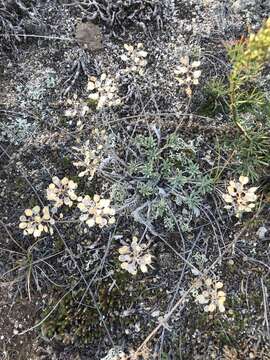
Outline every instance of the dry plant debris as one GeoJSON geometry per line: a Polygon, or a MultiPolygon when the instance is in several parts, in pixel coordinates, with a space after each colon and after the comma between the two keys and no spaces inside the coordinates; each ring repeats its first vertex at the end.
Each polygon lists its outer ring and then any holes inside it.
{"type": "Polygon", "coordinates": [[[101,359],[99,360],[125,360],[126,356],[125,354],[120,347],[114,347],[108,351],[107,355],[101,359]]]}
{"type": "Polygon", "coordinates": [[[226,345],[223,350],[223,354],[224,358],[223,360],[238,360],[239,358],[237,350],[235,348],[231,348],[226,345]]]}
{"type": "Polygon", "coordinates": [[[129,350],[128,354],[122,351],[123,350],[119,347],[115,347],[109,350],[109,351],[106,356],[99,360],[141,360],[139,359],[146,360],[150,360],[151,358],[151,354],[149,349],[145,346],[138,352],[133,350],[134,349],[129,350]]]}
{"type": "MultiPolygon", "coordinates": [[[[18,46],[18,56],[4,58],[4,87],[8,95],[0,95],[5,106],[3,128],[9,125],[9,120],[22,112],[23,121],[14,121],[9,135],[1,139],[1,160],[5,164],[1,176],[1,192],[9,194],[11,206],[6,201],[3,227],[11,239],[16,236],[12,221],[16,215],[22,233],[40,239],[31,246],[31,239],[25,239],[21,254],[19,242],[1,249],[13,261],[3,265],[11,268],[18,265],[21,275],[26,268],[29,297],[32,286],[52,291],[47,279],[56,285],[53,309],[47,306],[47,295],[41,300],[52,327],[48,334],[53,348],[55,339],[68,344],[70,339],[69,329],[79,325],[71,342],[84,353],[80,341],[86,344],[89,358],[102,357],[105,347],[118,341],[126,348],[112,349],[103,360],[135,360],[161,357],[165,359],[178,356],[176,339],[181,338],[182,358],[189,358],[188,349],[195,348],[189,357],[196,358],[209,331],[200,320],[212,313],[211,336],[219,355],[231,359],[243,356],[240,349],[226,348],[221,340],[219,322],[229,337],[239,340],[235,334],[252,334],[259,347],[254,329],[260,335],[269,334],[267,295],[264,270],[267,266],[267,232],[270,226],[264,217],[264,196],[258,206],[263,224],[256,214],[246,227],[256,238],[255,246],[249,241],[239,241],[241,232],[235,237],[234,225],[242,225],[219,209],[215,196],[216,183],[234,179],[234,175],[226,179],[227,174],[247,174],[236,180],[231,180],[223,197],[226,206],[239,218],[255,209],[258,198],[257,187],[248,187],[249,179],[255,179],[244,167],[239,152],[226,143],[216,158],[216,144],[211,143],[208,160],[205,153],[215,135],[223,141],[218,120],[225,118],[229,136],[238,132],[248,140],[243,152],[254,146],[250,159],[264,165],[269,163],[261,159],[257,147],[267,153],[269,113],[265,115],[257,101],[252,102],[259,108],[260,116],[243,116],[250,103],[242,90],[248,82],[237,84],[238,76],[254,74],[263,69],[264,63],[269,57],[270,19],[258,33],[240,41],[230,38],[240,71],[233,72],[236,99],[233,107],[229,92],[230,85],[226,73],[235,66],[222,47],[218,21],[205,20],[203,15],[212,14],[220,8],[235,18],[227,2],[203,1],[208,11],[203,10],[199,1],[151,0],[89,0],[72,3],[49,2],[50,11],[44,8],[41,0],[16,0],[5,2],[0,0],[0,22],[5,26],[3,40],[22,42],[23,46],[18,46]],[[23,21],[29,22],[38,7],[53,25],[62,14],[69,20],[57,28],[40,29],[23,26],[23,21]],[[14,187],[2,177],[12,170],[10,178],[22,170],[27,176],[35,193],[28,196],[26,182],[17,181],[14,187]],[[67,72],[72,74],[67,82],[73,81],[73,93],[67,101],[60,99],[61,88],[67,72]],[[154,262],[149,245],[142,242],[150,235],[155,241],[154,250],[158,254],[156,272],[151,271],[154,262]],[[188,286],[189,272],[200,276],[193,294],[195,302],[187,303],[193,288],[188,286]],[[69,174],[46,179],[45,194],[42,190],[45,177],[39,166],[39,159],[50,174],[69,174]],[[70,38],[77,15],[82,15],[82,21],[95,21],[99,26],[84,22],[77,26],[74,38],[70,38]],[[77,43],[89,49],[100,49],[103,32],[105,53],[99,54],[89,53],[79,47],[77,43]],[[229,316],[236,311],[241,319],[224,315],[226,299],[231,296],[229,316]],[[45,65],[51,63],[54,76],[40,77],[45,65]],[[71,153],[73,148],[77,153],[70,166],[69,159],[61,166],[60,159],[71,153]],[[165,7],[173,7],[176,16],[164,27],[168,16],[165,7]],[[11,209],[17,199],[24,214],[13,214],[11,209]],[[247,126],[235,128],[231,120],[234,108],[236,121],[240,120],[247,126]],[[152,35],[153,22],[165,31],[158,36],[152,35]],[[34,196],[42,203],[44,196],[49,206],[33,206],[34,196]],[[28,137],[34,127],[39,141],[33,135],[25,155],[28,137]],[[203,64],[192,59],[195,54],[204,54],[203,64]],[[74,121],[61,117],[66,108],[65,118],[80,117],[76,130],[74,121]],[[247,307],[240,294],[246,283],[247,307]],[[214,270],[228,285],[225,293],[223,282],[213,275],[214,270]],[[151,342],[155,342],[152,354],[144,347],[151,342]],[[116,31],[123,36],[117,40],[110,38],[116,31]],[[201,83],[209,82],[207,97],[201,83]],[[111,203],[117,204],[118,221],[114,227],[116,210],[111,203]],[[134,32],[139,27],[145,31],[143,37],[134,32]],[[107,129],[88,131],[99,124],[107,129]],[[128,234],[143,234],[141,241],[128,234]],[[56,322],[56,309],[62,304],[59,317],[56,322]],[[57,3],[57,10],[52,19],[53,3],[57,3]],[[47,43],[46,47],[36,46],[35,41],[47,43]],[[239,271],[236,265],[242,261],[246,264],[239,271]],[[46,137],[42,144],[41,134],[45,129],[46,137]],[[140,341],[138,351],[130,350],[140,341]],[[129,239],[115,245],[116,239],[129,239]],[[202,98],[208,109],[200,107],[202,98]],[[191,55],[182,57],[179,64],[179,53],[191,55]],[[253,137],[258,128],[263,133],[253,137]],[[231,249],[239,251],[237,259],[231,249]],[[19,132],[24,135],[17,144],[19,132]],[[215,50],[210,48],[213,43],[218,44],[215,50]],[[238,328],[230,334],[230,326],[238,328]],[[78,184],[71,179],[82,178],[78,184]],[[10,76],[11,86],[5,86],[10,76]],[[184,91],[177,97],[179,87],[184,91]],[[51,238],[54,228],[58,234],[51,238]],[[16,151],[18,143],[23,150],[16,151]],[[7,15],[11,10],[16,17],[7,15]],[[16,74],[19,67],[23,74],[16,74]],[[169,80],[174,76],[173,85],[169,80]]],[[[226,18],[222,23],[225,37],[233,27],[226,18]]],[[[269,99],[269,90],[264,82],[259,90],[269,99]]],[[[245,23],[240,21],[233,34],[239,34],[245,23]]],[[[16,281],[21,289],[25,276],[19,276],[16,281]]],[[[29,332],[14,325],[17,331],[29,332]]],[[[36,322],[34,328],[38,328],[41,322],[36,322]]],[[[260,71],[262,77],[268,75],[260,71]]]]}

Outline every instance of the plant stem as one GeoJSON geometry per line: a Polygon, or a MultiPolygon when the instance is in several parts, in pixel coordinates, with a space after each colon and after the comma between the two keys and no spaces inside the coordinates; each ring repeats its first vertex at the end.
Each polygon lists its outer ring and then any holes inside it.
{"type": "Polygon", "coordinates": [[[236,104],[235,87],[236,87],[235,84],[236,82],[235,77],[232,73],[229,80],[230,82],[230,109],[233,121],[237,124],[237,111],[236,104]]]}

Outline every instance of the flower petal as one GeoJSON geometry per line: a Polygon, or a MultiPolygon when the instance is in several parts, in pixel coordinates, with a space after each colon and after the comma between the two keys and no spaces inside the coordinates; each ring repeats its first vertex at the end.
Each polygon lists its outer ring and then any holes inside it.
{"type": "Polygon", "coordinates": [[[239,182],[243,185],[247,184],[249,182],[249,178],[245,176],[242,176],[242,174],[239,178],[239,182]]]}
{"type": "Polygon", "coordinates": [[[128,254],[130,251],[128,246],[123,246],[118,249],[119,254],[123,255],[124,254],[128,254]]]}

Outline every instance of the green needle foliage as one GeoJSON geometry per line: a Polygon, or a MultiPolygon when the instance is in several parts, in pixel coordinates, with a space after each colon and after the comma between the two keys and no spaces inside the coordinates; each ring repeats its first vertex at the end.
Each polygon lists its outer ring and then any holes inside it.
{"type": "Polygon", "coordinates": [[[270,161],[270,116],[268,94],[258,86],[259,80],[262,75],[266,64],[270,57],[270,17],[256,34],[251,34],[247,39],[243,39],[227,49],[232,68],[228,78],[228,84],[224,89],[216,80],[213,84],[218,86],[211,85],[212,93],[217,88],[215,99],[222,98],[224,103],[227,105],[228,113],[240,132],[240,135],[231,139],[227,143],[229,150],[233,150],[236,155],[237,172],[240,174],[244,173],[253,180],[257,180],[261,174],[263,174],[269,165],[270,161]],[[227,94],[223,93],[227,90],[227,94]]]}
{"type": "Polygon", "coordinates": [[[261,73],[266,62],[270,57],[270,17],[258,32],[257,34],[251,34],[248,39],[241,41],[228,49],[228,54],[232,65],[232,69],[229,76],[229,88],[230,110],[232,118],[235,123],[246,136],[248,136],[243,127],[239,121],[239,114],[244,106],[263,106],[265,102],[265,96],[263,92],[259,91],[255,83],[256,80],[261,73]]]}
{"type": "Polygon", "coordinates": [[[236,152],[237,173],[244,174],[249,177],[252,181],[256,181],[262,174],[266,172],[269,167],[270,163],[270,139],[269,134],[266,134],[265,131],[250,131],[249,134],[250,139],[247,139],[244,134],[240,135],[237,139],[229,143],[229,147],[236,152]]]}

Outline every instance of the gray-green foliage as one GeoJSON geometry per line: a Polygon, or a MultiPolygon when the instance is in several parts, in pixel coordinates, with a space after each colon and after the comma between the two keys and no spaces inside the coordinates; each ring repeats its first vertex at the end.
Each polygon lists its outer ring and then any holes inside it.
{"type": "Polygon", "coordinates": [[[0,122],[0,141],[7,141],[15,145],[19,145],[23,143],[33,132],[35,128],[35,126],[24,118],[20,117],[16,118],[12,121],[8,123],[6,122],[0,122]]]}
{"type": "Polygon", "coordinates": [[[55,72],[49,68],[44,69],[28,79],[26,83],[16,87],[17,92],[20,97],[20,106],[23,108],[28,108],[29,104],[33,105],[41,110],[44,105],[44,100],[48,101],[48,97],[52,94],[58,82],[58,78],[55,72]]]}
{"type": "MultiPolygon", "coordinates": [[[[212,182],[209,176],[203,173],[198,162],[198,152],[201,139],[186,141],[181,137],[175,133],[169,134],[163,138],[158,132],[154,132],[147,135],[139,135],[129,142],[129,146],[125,157],[126,161],[126,167],[121,167],[122,163],[118,163],[119,169],[115,171],[122,174],[121,187],[125,189],[125,199],[123,199],[123,192],[121,193],[123,204],[129,201],[135,206],[131,209],[137,220],[142,221],[151,225],[160,224],[162,219],[164,227],[171,231],[176,228],[176,223],[184,231],[189,231],[191,220],[200,215],[200,206],[204,197],[212,189],[212,182]],[[138,217],[138,208],[140,211],[138,217]]],[[[119,201],[116,191],[114,193],[114,200],[119,201]]]]}

